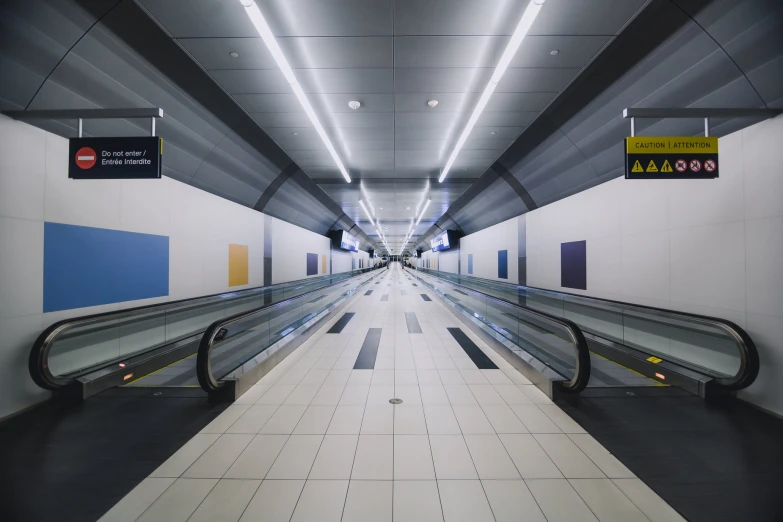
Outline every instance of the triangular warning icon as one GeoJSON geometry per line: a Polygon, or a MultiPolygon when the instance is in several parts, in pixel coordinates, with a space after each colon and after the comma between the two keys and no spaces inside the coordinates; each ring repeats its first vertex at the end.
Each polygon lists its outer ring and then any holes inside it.
{"type": "Polygon", "coordinates": [[[644,171],[639,161],[640,160],[637,160],[634,165],[632,169],[632,172],[644,172],[644,171]]]}
{"type": "Polygon", "coordinates": [[[647,167],[646,172],[658,172],[658,169],[653,160],[650,160],[650,161],[647,167]]]}
{"type": "Polygon", "coordinates": [[[665,160],[665,161],[661,168],[661,172],[666,173],[673,172],[673,170],[668,160],[665,160]]]}

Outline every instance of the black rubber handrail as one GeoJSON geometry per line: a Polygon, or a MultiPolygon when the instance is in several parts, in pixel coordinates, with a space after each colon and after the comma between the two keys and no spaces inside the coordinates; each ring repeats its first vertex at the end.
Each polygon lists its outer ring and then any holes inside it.
{"type": "MultiPolygon", "coordinates": [[[[28,370],[34,382],[43,389],[54,391],[59,390],[73,383],[75,378],[81,375],[126,359],[127,355],[109,360],[83,369],[77,372],[62,376],[56,376],[51,373],[48,362],[50,351],[53,343],[59,335],[73,327],[92,323],[99,324],[103,319],[117,318],[134,315],[142,312],[174,306],[186,303],[193,303],[194,308],[206,304],[197,302],[223,296],[234,296],[240,298],[264,291],[280,290],[283,285],[289,285],[304,284],[340,276],[343,274],[330,274],[322,276],[280,283],[273,285],[250,288],[171,301],[65,319],[54,323],[45,329],[36,339],[31,349],[28,359],[28,370]]],[[[133,354],[134,357],[161,348],[159,344],[133,354]]],[[[359,274],[364,273],[375,268],[353,270],[344,274],[359,274]]],[[[178,337],[163,344],[169,344],[182,338],[178,337]]],[[[197,329],[185,337],[200,333],[197,329]]],[[[113,328],[119,325],[115,323],[110,326],[113,328]]],[[[342,277],[340,283],[348,278],[342,277]]],[[[325,288],[332,285],[327,285],[319,288],[325,288]]]]}
{"type": "MultiPolygon", "coordinates": [[[[520,289],[530,289],[556,295],[560,294],[584,301],[594,300],[618,305],[632,309],[648,310],[668,314],[675,317],[690,318],[709,323],[726,331],[734,340],[739,348],[740,358],[740,366],[735,376],[725,377],[710,375],[713,379],[708,385],[723,391],[737,391],[748,387],[754,382],[758,375],[760,368],[760,361],[756,345],[751,338],[743,328],[731,321],[719,318],[643,305],[572,293],[483,279],[473,276],[467,276],[460,274],[452,274],[460,278],[471,279],[481,283],[490,283],[500,286],[505,285],[520,289]]],[[[430,269],[419,269],[424,272],[449,282],[455,283],[447,277],[439,275],[440,271],[434,271],[430,269]]],[[[668,360],[673,363],[689,367],[685,362],[668,360]]],[[[515,304],[500,297],[492,296],[510,304],[515,304]]],[[[634,345],[634,350],[645,351],[642,347],[634,345]]],[[[590,332],[594,335],[601,337],[598,333],[590,332]]],[[[455,284],[465,286],[460,283],[455,284]]]]}
{"type": "MultiPolygon", "coordinates": [[[[214,322],[206,329],[200,341],[197,356],[196,372],[199,383],[203,390],[209,393],[214,393],[218,391],[224,386],[224,382],[216,379],[212,373],[211,362],[211,353],[215,339],[219,332],[231,324],[251,317],[256,314],[263,313],[275,308],[287,305],[294,301],[305,298],[313,294],[346,281],[342,280],[336,283],[275,303],[263,306],[253,310],[241,312],[214,322]]],[[[361,273],[367,273],[380,267],[373,267],[361,273]]]]}
{"type": "MultiPolygon", "coordinates": [[[[431,274],[431,275],[484,297],[513,307],[523,311],[524,313],[537,319],[556,324],[571,336],[571,340],[576,348],[576,360],[574,376],[570,381],[562,382],[562,390],[571,393],[578,393],[585,389],[589,382],[591,371],[591,364],[589,346],[579,326],[571,320],[555,316],[502,299],[439,276],[431,274]]],[[[417,276],[414,271],[415,277],[426,283],[421,277],[417,276]]]]}

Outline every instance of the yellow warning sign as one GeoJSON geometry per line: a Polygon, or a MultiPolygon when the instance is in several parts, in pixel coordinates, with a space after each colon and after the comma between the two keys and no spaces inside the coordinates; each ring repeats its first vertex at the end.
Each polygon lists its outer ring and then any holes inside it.
{"type": "Polygon", "coordinates": [[[646,172],[658,172],[658,169],[653,160],[650,160],[650,161],[647,167],[646,172]]]}
{"type": "Polygon", "coordinates": [[[661,172],[666,173],[674,172],[670,164],[668,159],[666,160],[665,160],[661,168],[661,172]]]}
{"type": "Polygon", "coordinates": [[[662,362],[662,359],[652,356],[646,359],[647,361],[652,363],[655,364],[662,362]]]}
{"type": "Polygon", "coordinates": [[[627,154],[662,154],[681,153],[686,154],[690,153],[713,154],[718,154],[718,137],[626,137],[627,154]]]}
{"type": "Polygon", "coordinates": [[[632,172],[644,172],[644,171],[639,161],[637,160],[634,165],[632,169],[632,172]]]}

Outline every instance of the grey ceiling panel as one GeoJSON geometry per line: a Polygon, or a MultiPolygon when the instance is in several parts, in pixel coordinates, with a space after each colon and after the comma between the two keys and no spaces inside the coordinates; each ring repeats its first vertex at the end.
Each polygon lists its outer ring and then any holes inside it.
{"type": "Polygon", "coordinates": [[[399,93],[408,93],[412,92],[427,93],[437,92],[448,93],[482,92],[492,73],[492,69],[488,68],[479,69],[471,68],[399,68],[394,75],[394,92],[399,93]]]}
{"type": "Polygon", "coordinates": [[[333,125],[342,129],[370,128],[385,127],[392,128],[394,124],[394,114],[390,112],[374,112],[354,111],[352,112],[339,112],[332,114],[331,118],[333,125]]]}
{"type": "Polygon", "coordinates": [[[291,93],[291,88],[281,73],[278,69],[264,69],[260,70],[215,70],[210,72],[210,74],[220,86],[230,94],[266,93],[267,94],[274,93],[287,94],[291,93]]]}
{"type": "Polygon", "coordinates": [[[193,0],[138,0],[162,26],[172,35],[176,38],[203,37],[255,37],[259,35],[245,13],[244,7],[237,1],[193,0]]]}
{"type": "Polygon", "coordinates": [[[278,93],[274,94],[237,94],[233,95],[234,99],[244,108],[249,112],[271,112],[294,113],[299,112],[304,113],[304,111],[293,93],[278,93]]]}
{"type": "Polygon", "coordinates": [[[394,21],[396,34],[405,35],[467,35],[512,34],[525,6],[523,2],[500,0],[396,0],[394,21]]]}
{"type": "Polygon", "coordinates": [[[496,93],[511,92],[537,92],[556,93],[561,91],[579,72],[579,68],[509,68],[500,81],[496,89],[496,93]]]}
{"type": "Polygon", "coordinates": [[[530,35],[615,35],[623,26],[644,4],[646,0],[548,0],[546,8],[541,11],[530,31],[530,35]]]}
{"type": "Polygon", "coordinates": [[[610,36],[588,35],[579,36],[569,35],[526,36],[511,62],[509,67],[543,67],[580,68],[585,66],[611,38],[610,36]],[[549,53],[554,50],[559,50],[558,54],[554,56],[549,53]]]}
{"type": "Polygon", "coordinates": [[[412,127],[436,127],[440,129],[441,135],[444,135],[446,130],[457,122],[465,120],[469,117],[469,113],[453,113],[437,111],[431,111],[429,112],[398,112],[395,117],[395,125],[397,128],[412,127]]]}
{"type": "Polygon", "coordinates": [[[376,151],[395,150],[395,145],[393,140],[356,139],[351,141],[348,147],[349,151],[376,151]]]}
{"type": "Polygon", "coordinates": [[[394,37],[394,66],[398,68],[453,68],[495,67],[498,59],[507,42],[507,38],[499,36],[422,36],[394,37]]]}
{"type": "Polygon", "coordinates": [[[395,107],[393,95],[391,93],[381,94],[365,93],[361,94],[347,93],[339,93],[337,94],[320,94],[314,97],[313,103],[318,103],[326,113],[338,113],[343,112],[350,113],[355,112],[348,106],[348,102],[353,100],[358,101],[362,104],[361,111],[374,112],[393,112],[395,107]]]}
{"type": "Polygon", "coordinates": [[[426,140],[404,139],[397,139],[395,143],[395,150],[401,151],[416,150],[440,150],[446,148],[446,142],[438,140],[426,140]]]}
{"type": "Polygon", "coordinates": [[[274,112],[263,112],[259,113],[252,113],[253,119],[261,126],[265,128],[286,127],[286,128],[297,127],[306,127],[311,125],[308,116],[303,112],[292,113],[274,112]]]}
{"type": "Polygon", "coordinates": [[[537,116],[539,112],[521,112],[499,111],[484,111],[480,117],[476,125],[483,127],[518,127],[522,128],[530,124],[537,116]]]}
{"type": "Polygon", "coordinates": [[[298,0],[294,3],[290,0],[260,0],[259,4],[276,36],[361,36],[392,35],[393,20],[392,3],[386,0],[298,0]]]}
{"type": "Polygon", "coordinates": [[[544,109],[555,97],[556,93],[503,92],[502,92],[495,92],[484,110],[489,111],[538,112],[544,109]]]}
{"type": "Polygon", "coordinates": [[[309,93],[393,93],[394,69],[372,68],[364,69],[309,69],[295,71],[298,79],[305,91],[309,93]]]}
{"type": "Polygon", "coordinates": [[[279,44],[292,68],[297,69],[334,69],[357,68],[380,68],[393,67],[393,39],[389,37],[340,37],[334,38],[309,37],[305,38],[285,38],[279,40],[279,44]]]}
{"type": "Polygon", "coordinates": [[[412,93],[398,93],[394,95],[394,106],[398,112],[464,112],[469,110],[468,101],[473,100],[475,96],[471,94],[461,93],[454,93],[432,92],[424,93],[420,92],[412,93]],[[438,100],[438,105],[434,108],[430,108],[426,103],[431,100],[438,100]]]}
{"type": "Polygon", "coordinates": [[[187,38],[179,39],[178,43],[183,47],[207,70],[230,69],[276,69],[277,65],[260,37],[258,38],[187,38]],[[229,53],[237,53],[238,57],[232,57],[229,53]]]}

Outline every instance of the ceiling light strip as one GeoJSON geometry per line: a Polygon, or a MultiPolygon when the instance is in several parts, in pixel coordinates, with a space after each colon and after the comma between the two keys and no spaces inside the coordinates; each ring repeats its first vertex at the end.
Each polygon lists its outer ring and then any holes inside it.
{"type": "Polygon", "coordinates": [[[256,29],[285,78],[290,85],[295,95],[344,178],[350,184],[351,179],[337,152],[304,92],[297,80],[291,67],[284,55],[257,4],[252,0],[239,0],[243,6],[248,17],[256,29]]]}
{"type": "Polygon", "coordinates": [[[420,223],[422,219],[424,214],[428,207],[431,202],[431,199],[428,199],[424,206],[420,215],[417,221],[416,222],[416,227],[420,223]]]}
{"type": "Polygon", "coordinates": [[[453,165],[459,153],[488,102],[494,91],[517,51],[522,41],[528,32],[539,12],[545,0],[530,0],[530,1],[517,26],[510,40],[478,102],[444,167],[439,178],[439,182],[443,182],[453,165]]]}
{"type": "Polygon", "coordinates": [[[368,210],[363,201],[360,198],[359,202],[367,217],[370,222],[371,226],[375,227],[375,224],[368,210]]]}

